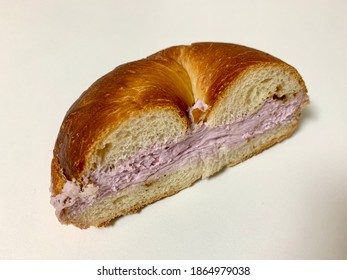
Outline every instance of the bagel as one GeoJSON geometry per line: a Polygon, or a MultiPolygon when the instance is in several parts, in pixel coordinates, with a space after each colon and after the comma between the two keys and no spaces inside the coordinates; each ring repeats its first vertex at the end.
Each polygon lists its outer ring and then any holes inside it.
{"type": "Polygon", "coordinates": [[[97,80],[76,100],[66,114],[56,140],[51,167],[51,203],[54,207],[58,218],[63,224],[72,224],[80,228],[106,226],[117,217],[137,212],[147,205],[185,189],[201,178],[207,178],[227,166],[233,166],[261,152],[291,135],[297,128],[304,105],[309,103],[306,86],[301,76],[295,68],[275,57],[255,49],[235,44],[210,42],[170,47],[143,59],[121,65],[97,80]]]}

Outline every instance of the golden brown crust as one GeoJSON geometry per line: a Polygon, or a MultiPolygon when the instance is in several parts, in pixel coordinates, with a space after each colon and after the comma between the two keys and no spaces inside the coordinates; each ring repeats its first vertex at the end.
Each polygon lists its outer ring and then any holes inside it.
{"type": "Polygon", "coordinates": [[[176,60],[186,68],[190,74],[193,84],[194,94],[195,100],[203,100],[212,107],[218,99],[223,98],[223,94],[226,88],[236,81],[237,78],[244,72],[254,67],[258,67],[267,64],[284,66],[292,71],[300,82],[305,85],[300,76],[292,66],[290,66],[281,60],[266,53],[247,47],[235,44],[219,43],[196,43],[189,46],[184,46],[172,47],[157,53],[150,57],[169,57],[176,60]]]}
{"type": "MultiPolygon", "coordinates": [[[[174,110],[185,122],[189,122],[186,110],[198,100],[202,100],[211,107],[223,97],[225,89],[233,83],[247,70],[267,64],[279,64],[291,70],[305,88],[304,83],[296,70],[282,61],[266,53],[250,48],[234,44],[216,43],[196,43],[189,46],[178,46],[169,48],[152,55],[145,59],[121,65],[95,82],[72,106],[66,114],[56,141],[52,163],[52,181],[54,193],[60,193],[65,180],[80,180],[87,167],[88,160],[98,143],[109,133],[127,119],[147,110],[174,110]]],[[[207,117],[204,113],[203,118],[207,117]]]]}
{"type": "Polygon", "coordinates": [[[296,69],[290,65],[275,57],[261,51],[241,45],[226,43],[204,42],[206,43],[195,43],[189,46],[176,46],[161,51],[149,57],[156,58],[169,57],[175,60],[185,68],[190,77],[192,85],[195,101],[201,100],[209,105],[209,111],[196,117],[200,121],[206,121],[213,109],[218,107],[218,103],[222,101],[228,92],[226,89],[236,84],[245,75],[256,68],[262,68],[266,66],[276,67],[280,67],[291,73],[299,83],[303,91],[307,91],[304,82],[296,69]]]}
{"type": "Polygon", "coordinates": [[[61,193],[61,192],[66,181],[63,177],[62,174],[60,165],[58,161],[58,158],[54,156],[51,165],[51,185],[53,193],[61,193]]]}

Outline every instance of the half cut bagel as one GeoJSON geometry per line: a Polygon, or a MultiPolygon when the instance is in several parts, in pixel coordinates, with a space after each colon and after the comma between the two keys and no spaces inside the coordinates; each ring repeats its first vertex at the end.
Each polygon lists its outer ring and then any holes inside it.
{"type": "Polygon", "coordinates": [[[56,141],[52,163],[51,204],[55,207],[57,216],[62,223],[74,225],[81,228],[105,226],[119,216],[137,212],[145,206],[190,186],[197,180],[211,176],[226,166],[233,166],[257,154],[291,135],[297,127],[303,107],[309,102],[305,83],[295,68],[269,54],[240,45],[221,43],[197,43],[186,46],[176,46],[161,51],[146,58],[119,66],[92,84],[69,109],[63,121],[56,141]]]}

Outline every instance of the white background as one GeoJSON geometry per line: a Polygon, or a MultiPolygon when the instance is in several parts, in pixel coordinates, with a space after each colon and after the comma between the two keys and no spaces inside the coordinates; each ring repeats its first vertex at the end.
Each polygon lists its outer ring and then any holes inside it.
{"type": "Polygon", "coordinates": [[[165,1],[12,1],[1,0],[0,8],[0,258],[5,259],[347,259],[347,151],[345,143],[347,135],[347,2],[342,0],[310,1],[217,1],[189,1],[185,0],[165,1]],[[291,138],[253,158],[208,180],[201,181],[185,191],[147,207],[138,214],[120,218],[109,228],[81,230],[71,226],[60,225],[49,202],[50,166],[55,139],[64,115],[75,99],[95,80],[120,64],[145,57],[161,49],[178,44],[187,44],[199,41],[215,41],[239,43],[265,51],[282,59],[296,67],[306,82],[312,103],[304,112],[300,128],[291,138]]]}

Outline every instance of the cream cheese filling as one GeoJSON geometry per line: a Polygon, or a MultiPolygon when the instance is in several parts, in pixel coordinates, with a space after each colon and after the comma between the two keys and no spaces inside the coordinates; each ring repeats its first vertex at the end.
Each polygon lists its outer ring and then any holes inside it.
{"type": "MultiPolygon", "coordinates": [[[[122,190],[131,185],[140,184],[154,176],[160,176],[169,172],[173,169],[178,169],[186,165],[195,160],[200,160],[204,161],[209,158],[217,156],[221,148],[234,149],[241,145],[251,138],[274,128],[279,125],[290,124],[295,116],[295,112],[305,103],[305,94],[297,94],[296,97],[284,102],[270,98],[266,101],[260,110],[253,114],[223,126],[211,128],[205,123],[194,128],[192,132],[183,139],[180,139],[164,145],[159,145],[154,147],[141,149],[137,154],[115,166],[101,167],[96,169],[85,177],[86,186],[83,190],[75,181],[69,181],[65,183],[62,193],[51,198],[51,204],[55,207],[57,216],[59,217],[63,209],[70,207],[69,214],[71,215],[80,213],[84,208],[105,197],[115,192],[122,190]]],[[[198,105],[204,109],[205,108],[201,102],[198,105]]]]}

